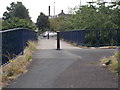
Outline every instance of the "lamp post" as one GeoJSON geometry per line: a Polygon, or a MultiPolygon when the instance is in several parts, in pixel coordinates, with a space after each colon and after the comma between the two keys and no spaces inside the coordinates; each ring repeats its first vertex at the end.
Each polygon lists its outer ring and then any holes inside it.
{"type": "Polygon", "coordinates": [[[54,18],[55,16],[55,1],[54,3],[54,18]]]}
{"type": "Polygon", "coordinates": [[[80,1],[80,8],[81,6],[81,0],[80,1]]]}

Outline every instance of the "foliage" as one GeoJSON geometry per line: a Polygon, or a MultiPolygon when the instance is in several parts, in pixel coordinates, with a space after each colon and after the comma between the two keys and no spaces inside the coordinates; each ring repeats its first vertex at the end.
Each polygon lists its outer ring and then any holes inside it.
{"type": "Polygon", "coordinates": [[[18,2],[16,3],[12,2],[10,5],[10,7],[7,7],[7,11],[5,12],[4,12],[3,16],[2,20],[3,18],[3,23],[2,27],[3,25],[2,30],[4,30],[14,28],[21,28],[19,27],[34,29],[36,28],[34,23],[32,21],[29,15],[28,9],[26,9],[24,5],[23,6],[22,2],[18,2]]]}
{"type": "Polygon", "coordinates": [[[52,22],[51,27],[55,27],[55,25],[57,25],[56,29],[63,30],[63,31],[70,30],[88,29],[96,29],[100,28],[98,29],[113,28],[120,28],[120,16],[119,7],[118,9],[120,2],[116,3],[118,2],[113,2],[110,4],[109,4],[106,2],[88,2],[88,4],[80,7],[76,8],[70,10],[70,14],[65,18],[64,19],[56,18],[56,21],[54,18],[54,23],[53,25],[53,20],[51,20],[52,22]],[[60,21],[57,20],[59,19],[60,21]]]}
{"type": "Polygon", "coordinates": [[[31,29],[35,30],[35,28],[36,28],[34,23],[32,21],[23,19],[19,19],[18,17],[13,17],[13,19],[12,17],[10,21],[7,20],[3,21],[2,26],[2,30],[5,30],[15,28],[24,28],[22,27],[31,29]]]}
{"type": "Polygon", "coordinates": [[[3,16],[3,20],[9,20],[13,17],[17,17],[21,19],[30,19],[28,9],[26,9],[24,5],[23,6],[22,2],[18,2],[16,3],[12,2],[10,5],[10,7],[7,7],[7,11],[5,12],[4,12],[3,16]]]}
{"type": "Polygon", "coordinates": [[[59,29],[60,25],[58,19],[52,18],[50,20],[49,18],[50,26],[50,30],[53,31],[57,31],[59,29]]]}
{"type": "Polygon", "coordinates": [[[37,19],[36,25],[39,29],[40,30],[43,32],[44,31],[49,28],[50,24],[49,22],[48,15],[47,17],[44,13],[40,13],[40,14],[37,19]]]}
{"type": "Polygon", "coordinates": [[[59,17],[57,18],[53,18],[49,19],[50,25],[50,30],[53,31],[57,31],[61,30],[61,31],[66,29],[64,29],[65,27],[63,22],[65,22],[65,18],[63,17],[59,17]]]}

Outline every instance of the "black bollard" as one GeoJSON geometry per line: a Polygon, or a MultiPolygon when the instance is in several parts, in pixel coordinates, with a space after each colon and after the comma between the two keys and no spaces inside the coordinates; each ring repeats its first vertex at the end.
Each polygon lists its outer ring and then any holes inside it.
{"type": "Polygon", "coordinates": [[[57,50],[60,50],[60,31],[57,31],[57,50]]]}
{"type": "Polygon", "coordinates": [[[47,36],[48,38],[49,40],[49,32],[47,36]]]}

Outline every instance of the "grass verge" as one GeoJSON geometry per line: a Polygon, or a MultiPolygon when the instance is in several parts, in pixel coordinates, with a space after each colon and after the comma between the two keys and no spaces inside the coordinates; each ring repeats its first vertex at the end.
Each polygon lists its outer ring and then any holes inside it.
{"type": "Polygon", "coordinates": [[[0,76],[2,76],[2,80],[1,81],[3,82],[1,83],[3,87],[4,87],[10,83],[11,81],[15,79],[22,74],[25,74],[23,73],[27,72],[27,67],[30,62],[32,59],[32,54],[33,52],[36,48],[35,47],[37,43],[38,42],[29,41],[28,43],[28,47],[25,48],[24,53],[23,55],[18,56],[15,60],[11,60],[10,63],[2,67],[2,72],[4,73],[0,73],[3,75],[1,75],[0,76]]]}
{"type": "Polygon", "coordinates": [[[108,64],[108,69],[119,74],[120,76],[120,63],[119,65],[120,61],[120,52],[115,53],[112,57],[111,55],[111,57],[102,59],[100,64],[103,64],[108,61],[111,60],[111,62],[109,66],[108,64]]]}

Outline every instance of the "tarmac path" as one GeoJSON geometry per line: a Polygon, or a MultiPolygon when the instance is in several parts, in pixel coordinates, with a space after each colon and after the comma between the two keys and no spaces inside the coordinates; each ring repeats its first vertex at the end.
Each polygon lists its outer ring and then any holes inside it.
{"type": "Polygon", "coordinates": [[[38,43],[37,49],[33,54],[33,59],[28,69],[28,72],[21,76],[16,80],[15,80],[6,88],[118,88],[118,76],[114,73],[110,71],[106,68],[101,67],[99,64],[100,60],[104,57],[107,57],[112,55],[118,50],[112,49],[84,49],[77,47],[75,47],[63,41],[61,41],[61,50],[56,50],[56,39],[40,39],[38,43]]]}

